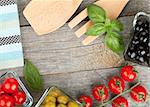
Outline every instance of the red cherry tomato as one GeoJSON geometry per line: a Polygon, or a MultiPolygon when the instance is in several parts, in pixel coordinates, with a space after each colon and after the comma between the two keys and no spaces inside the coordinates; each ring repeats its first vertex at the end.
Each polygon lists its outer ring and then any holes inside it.
{"type": "Polygon", "coordinates": [[[0,97],[0,107],[14,107],[14,100],[12,96],[6,94],[2,94],[0,97]]]}
{"type": "Polygon", "coordinates": [[[18,87],[19,87],[18,81],[14,78],[9,78],[5,79],[5,80],[3,84],[3,88],[4,92],[9,93],[7,94],[12,94],[18,91],[18,87]]]}
{"type": "Polygon", "coordinates": [[[147,93],[146,89],[142,86],[138,85],[140,86],[136,86],[135,89],[134,87],[130,93],[131,98],[137,102],[145,102],[147,98],[147,93]]]}
{"type": "Polygon", "coordinates": [[[92,90],[92,94],[95,99],[99,101],[105,101],[108,97],[108,89],[103,85],[97,85],[99,86],[95,86],[92,90]]]}
{"type": "Polygon", "coordinates": [[[2,85],[0,83],[0,95],[4,94],[5,93],[2,88],[2,85]]]}
{"type": "Polygon", "coordinates": [[[108,84],[108,86],[111,92],[113,92],[115,94],[119,94],[124,91],[125,85],[124,80],[121,78],[117,76],[115,76],[112,78],[111,79],[108,84]]]}
{"type": "Polygon", "coordinates": [[[91,100],[90,96],[88,96],[82,95],[81,97],[80,95],[79,101],[82,105],[82,107],[92,107],[92,98],[91,100]]]}
{"type": "Polygon", "coordinates": [[[22,91],[20,91],[14,94],[13,95],[15,102],[16,105],[21,105],[25,102],[26,98],[26,94],[22,91]]]}
{"type": "Polygon", "coordinates": [[[126,98],[125,100],[125,98],[121,96],[119,97],[114,100],[113,99],[112,106],[113,107],[128,107],[128,102],[126,98]]]}
{"type": "Polygon", "coordinates": [[[137,75],[136,76],[136,72],[133,67],[134,66],[127,65],[129,66],[124,66],[121,70],[120,74],[122,78],[126,81],[131,82],[134,80],[135,80],[135,79],[137,75]]]}

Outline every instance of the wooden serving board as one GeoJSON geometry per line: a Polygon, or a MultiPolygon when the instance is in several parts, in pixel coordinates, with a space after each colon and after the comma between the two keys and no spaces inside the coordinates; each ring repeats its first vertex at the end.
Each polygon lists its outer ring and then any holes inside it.
{"type": "MultiPolygon", "coordinates": [[[[94,3],[95,4],[101,7],[106,11],[107,15],[108,18],[114,20],[112,19],[116,19],[120,14],[125,7],[129,1],[130,0],[118,0],[120,1],[116,0],[99,0],[94,3]]],[[[68,23],[69,27],[72,29],[85,19],[87,16],[88,18],[87,8],[85,9],[80,13],[72,20],[68,23]]],[[[75,35],[79,38],[85,34],[86,32],[93,24],[91,21],[89,21],[77,30],[75,31],[75,35]]],[[[87,45],[94,41],[97,37],[98,39],[98,36],[89,36],[82,41],[83,45],[87,45]]]]}
{"type": "Polygon", "coordinates": [[[23,12],[24,15],[33,28],[35,32],[39,35],[41,35],[49,33],[54,31],[66,23],[67,21],[73,14],[77,9],[81,3],[83,1],[81,0],[32,0],[26,7],[23,12]]]}

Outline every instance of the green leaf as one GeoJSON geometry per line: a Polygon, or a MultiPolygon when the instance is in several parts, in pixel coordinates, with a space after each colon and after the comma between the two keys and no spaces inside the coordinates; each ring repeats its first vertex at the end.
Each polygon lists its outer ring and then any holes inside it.
{"type": "Polygon", "coordinates": [[[91,36],[98,36],[99,34],[99,36],[105,33],[106,31],[103,23],[99,23],[95,24],[90,28],[88,30],[85,34],[91,36]]]}
{"type": "Polygon", "coordinates": [[[112,20],[111,22],[112,30],[118,31],[122,31],[123,29],[123,24],[118,20],[112,20]]]}
{"type": "Polygon", "coordinates": [[[117,53],[119,53],[123,51],[124,50],[124,46],[123,37],[118,34],[114,32],[110,33],[108,33],[105,38],[105,43],[107,46],[109,48],[113,51],[117,53]]]}
{"type": "Polygon", "coordinates": [[[111,20],[107,18],[105,21],[105,28],[107,33],[112,32],[111,20]]]}
{"type": "Polygon", "coordinates": [[[111,24],[111,20],[107,18],[106,18],[105,22],[105,26],[110,25],[111,24]]]}
{"type": "Polygon", "coordinates": [[[25,59],[24,73],[23,71],[24,75],[25,81],[28,87],[33,91],[41,91],[43,88],[43,81],[37,68],[29,61],[25,59]]]}
{"type": "Polygon", "coordinates": [[[88,16],[91,21],[95,23],[98,23],[105,22],[106,18],[106,14],[104,9],[94,4],[91,4],[87,6],[88,16]]]}

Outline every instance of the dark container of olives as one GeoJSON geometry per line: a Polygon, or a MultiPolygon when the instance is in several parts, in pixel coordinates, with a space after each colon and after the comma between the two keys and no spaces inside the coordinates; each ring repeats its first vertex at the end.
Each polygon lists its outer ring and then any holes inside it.
{"type": "MultiPolygon", "coordinates": [[[[56,107],[65,107],[61,106],[57,106],[60,104],[65,105],[65,106],[66,107],[70,107],[67,105],[71,102],[72,103],[74,103],[78,106],[74,106],[76,107],[79,106],[77,107],[82,107],[80,102],[79,102],[73,98],[69,95],[59,88],[55,86],[49,88],[47,88],[41,97],[38,102],[35,106],[36,107],[47,107],[47,106],[45,106],[47,102],[51,102],[55,103],[55,106],[56,107]],[[69,101],[63,101],[62,99],[63,97],[67,97],[67,100],[69,101]],[[49,96],[49,99],[46,100],[46,98],[48,98],[49,96]]],[[[49,105],[48,107],[51,107],[49,105]]],[[[54,105],[52,106],[53,107],[54,107],[54,105]]]]}
{"type": "Polygon", "coordinates": [[[133,22],[133,27],[131,33],[131,37],[128,44],[126,50],[125,48],[124,56],[125,60],[131,62],[145,66],[149,66],[150,68],[150,15],[143,12],[140,12],[136,14],[133,22]]]}

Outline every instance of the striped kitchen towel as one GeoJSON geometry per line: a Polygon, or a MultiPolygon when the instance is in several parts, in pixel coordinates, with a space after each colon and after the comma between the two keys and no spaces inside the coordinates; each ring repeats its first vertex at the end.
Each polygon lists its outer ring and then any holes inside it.
{"type": "Polygon", "coordinates": [[[12,68],[16,67],[20,67],[24,65],[23,58],[23,54],[21,40],[20,28],[19,21],[17,5],[15,0],[0,0],[0,69],[12,68]]]}

